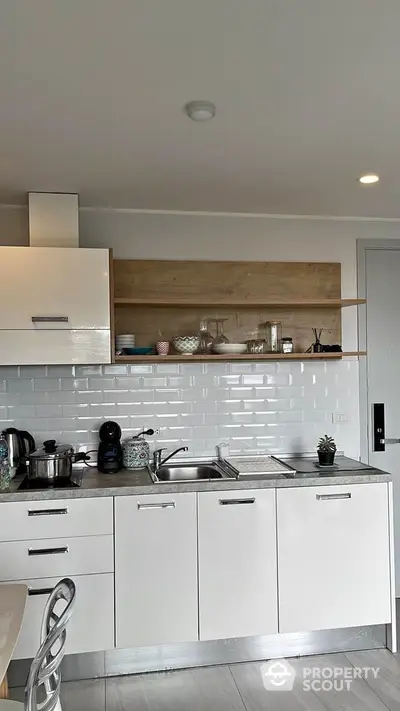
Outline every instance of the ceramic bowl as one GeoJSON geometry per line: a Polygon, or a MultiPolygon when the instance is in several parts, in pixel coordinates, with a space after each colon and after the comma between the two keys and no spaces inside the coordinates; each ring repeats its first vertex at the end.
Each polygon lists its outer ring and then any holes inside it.
{"type": "Polygon", "coordinates": [[[239,343],[222,343],[218,344],[213,344],[213,351],[217,354],[241,354],[246,352],[247,348],[247,344],[239,343]]]}
{"type": "Polygon", "coordinates": [[[177,336],[173,338],[172,342],[174,347],[176,351],[183,355],[192,355],[199,349],[200,343],[200,336],[196,335],[190,336],[177,336]]]}
{"type": "Polygon", "coordinates": [[[125,355],[147,355],[151,353],[152,353],[153,349],[152,347],[137,347],[139,348],[131,347],[123,347],[123,351],[125,355]]]}

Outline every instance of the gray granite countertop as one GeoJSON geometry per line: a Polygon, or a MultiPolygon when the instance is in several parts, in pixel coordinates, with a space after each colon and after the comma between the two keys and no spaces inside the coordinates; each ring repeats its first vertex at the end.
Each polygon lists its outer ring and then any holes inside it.
{"type": "MultiPolygon", "coordinates": [[[[365,469],[359,469],[360,463],[346,458],[346,463],[340,464],[337,469],[322,473],[311,464],[302,468],[312,470],[299,472],[293,478],[279,477],[268,475],[248,476],[238,479],[231,478],[181,483],[153,483],[146,469],[134,471],[123,470],[116,474],[103,474],[94,469],[84,468],[82,483],[79,488],[61,489],[29,490],[17,491],[22,480],[21,476],[12,480],[10,489],[0,491],[0,503],[11,501],[30,500],[48,500],[105,496],[159,494],[163,492],[176,493],[186,492],[217,491],[314,486],[343,485],[392,481],[392,476],[385,472],[364,465],[365,469]]],[[[285,462],[294,466],[298,463],[298,458],[285,458],[285,462]]]]}

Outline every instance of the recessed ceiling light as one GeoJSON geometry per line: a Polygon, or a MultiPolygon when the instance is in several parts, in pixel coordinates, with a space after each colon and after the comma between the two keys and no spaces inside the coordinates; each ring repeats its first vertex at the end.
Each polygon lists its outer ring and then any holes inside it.
{"type": "Polygon", "coordinates": [[[216,112],[216,106],[212,102],[204,101],[192,101],[185,105],[186,112],[189,117],[190,118],[195,121],[200,122],[208,121],[214,117],[216,112]]]}
{"type": "Polygon", "coordinates": [[[365,184],[371,184],[375,183],[379,181],[379,176],[375,174],[367,174],[362,176],[358,179],[360,183],[365,184]]]}

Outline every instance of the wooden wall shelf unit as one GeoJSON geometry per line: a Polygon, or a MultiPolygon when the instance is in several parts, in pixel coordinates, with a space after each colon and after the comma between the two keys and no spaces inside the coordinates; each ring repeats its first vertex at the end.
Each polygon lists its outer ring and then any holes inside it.
{"type": "MultiPolygon", "coordinates": [[[[259,309],[272,308],[290,308],[294,309],[315,308],[342,308],[366,303],[366,299],[325,299],[312,301],[313,300],[291,302],[287,301],[275,302],[266,301],[260,302],[253,302],[249,300],[240,303],[232,301],[229,305],[231,307],[259,309]]],[[[203,301],[199,300],[195,303],[191,303],[165,299],[163,300],[146,300],[135,298],[115,298],[114,301],[115,306],[142,306],[165,307],[196,308],[200,307],[205,308],[227,307],[227,304],[223,302],[210,302],[209,300],[203,301]]]]}
{"type": "Polygon", "coordinates": [[[344,357],[357,357],[366,355],[366,351],[358,351],[356,352],[338,352],[322,353],[262,354],[219,355],[215,354],[207,355],[203,354],[187,355],[176,355],[178,354],[163,356],[156,355],[138,356],[131,356],[123,355],[114,357],[116,362],[131,363],[189,362],[216,362],[227,361],[231,362],[242,361],[251,362],[296,360],[294,361],[317,360],[340,360],[344,357]]]}
{"type": "Polygon", "coordinates": [[[314,354],[304,353],[313,341],[312,328],[323,329],[323,342],[341,344],[341,308],[365,304],[365,299],[341,299],[341,267],[340,263],[286,262],[236,262],[129,260],[114,260],[114,308],[116,333],[135,333],[137,347],[151,346],[158,340],[172,340],[174,335],[184,335],[198,332],[201,318],[226,318],[225,333],[232,341],[245,341],[267,320],[281,320],[284,334],[293,338],[295,354],[240,355],[236,356],[200,355],[189,356],[173,355],[165,356],[115,356],[115,362],[227,361],[333,359],[362,355],[363,352],[314,354]]]}

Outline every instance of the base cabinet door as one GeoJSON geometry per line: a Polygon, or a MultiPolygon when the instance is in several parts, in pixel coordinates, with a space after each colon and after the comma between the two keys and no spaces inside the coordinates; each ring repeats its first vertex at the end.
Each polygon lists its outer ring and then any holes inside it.
{"type": "MultiPolygon", "coordinates": [[[[113,649],[114,645],[114,574],[105,574],[76,576],[72,578],[76,586],[76,601],[70,622],[68,623],[66,649],[67,654],[91,652],[113,649]]],[[[28,584],[29,592],[21,632],[14,652],[13,659],[33,658],[40,647],[40,631],[44,608],[50,591],[59,581],[61,577],[19,581],[28,584]]]]}
{"type": "Polygon", "coordinates": [[[221,492],[203,492],[198,495],[199,553],[199,623],[200,639],[204,640],[278,633],[277,610],[276,524],[275,491],[271,489],[221,492]]]}
{"type": "Polygon", "coordinates": [[[386,482],[345,486],[330,486],[278,489],[277,494],[279,609],[279,631],[283,633],[388,623],[391,618],[388,507],[388,490],[386,482]]]}
{"type": "Polygon", "coordinates": [[[169,494],[161,491],[159,495],[116,497],[115,504],[116,636],[116,646],[121,649],[150,645],[173,644],[198,640],[197,550],[196,493],[169,494]]]}

